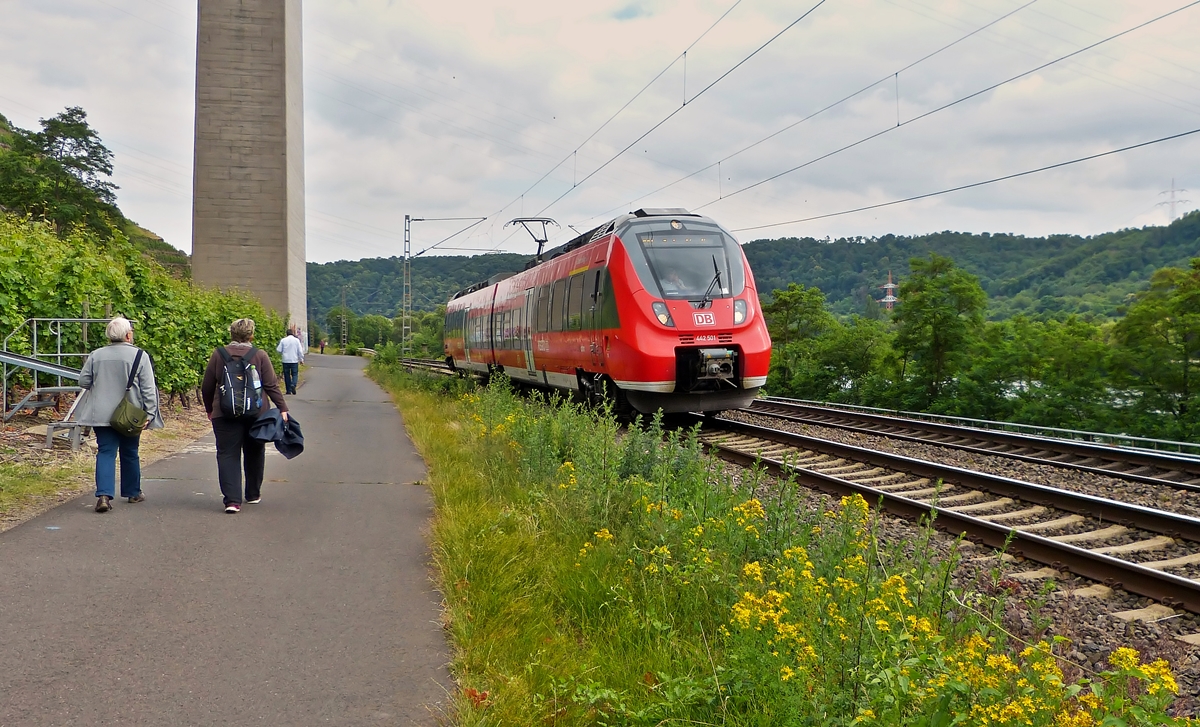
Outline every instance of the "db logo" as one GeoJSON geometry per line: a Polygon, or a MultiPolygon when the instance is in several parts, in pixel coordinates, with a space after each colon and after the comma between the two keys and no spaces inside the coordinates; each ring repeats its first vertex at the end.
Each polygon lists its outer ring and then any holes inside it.
{"type": "Polygon", "coordinates": [[[711,312],[693,312],[694,325],[715,325],[715,315],[711,312]]]}

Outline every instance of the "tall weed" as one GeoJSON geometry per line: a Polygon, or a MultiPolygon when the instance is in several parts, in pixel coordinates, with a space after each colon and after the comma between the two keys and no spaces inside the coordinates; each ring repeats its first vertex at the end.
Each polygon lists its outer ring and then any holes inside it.
{"type": "Polygon", "coordinates": [[[612,417],[551,396],[519,397],[503,379],[473,391],[462,384],[432,384],[376,362],[371,371],[393,389],[431,469],[436,502],[435,554],[447,602],[447,621],[456,649],[455,672],[463,687],[458,703],[461,725],[1024,725],[1066,727],[1171,724],[1166,712],[1177,688],[1164,662],[1144,664],[1132,649],[1113,653],[1113,670],[1068,685],[1057,664],[1061,643],[1013,644],[989,617],[993,604],[983,596],[953,590],[949,576],[956,563],[933,559],[928,525],[916,543],[882,547],[868,502],[851,496],[824,512],[805,511],[795,482],[765,484],[755,469],[736,486],[723,466],[704,454],[694,431],[666,430],[658,417],[621,430],[612,417]]]}

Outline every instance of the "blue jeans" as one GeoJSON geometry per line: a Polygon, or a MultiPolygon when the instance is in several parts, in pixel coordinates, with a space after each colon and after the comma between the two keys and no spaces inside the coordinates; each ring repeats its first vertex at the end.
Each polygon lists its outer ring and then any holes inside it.
{"type": "Polygon", "coordinates": [[[96,489],[96,496],[115,497],[115,465],[118,451],[120,455],[121,497],[135,497],[141,493],[139,451],[140,437],[125,437],[111,427],[97,426],[94,430],[97,441],[97,451],[95,471],[96,489]]]}
{"type": "Polygon", "coordinates": [[[296,394],[296,390],[298,378],[299,363],[287,363],[282,363],[285,386],[285,393],[293,395],[296,394]]]}

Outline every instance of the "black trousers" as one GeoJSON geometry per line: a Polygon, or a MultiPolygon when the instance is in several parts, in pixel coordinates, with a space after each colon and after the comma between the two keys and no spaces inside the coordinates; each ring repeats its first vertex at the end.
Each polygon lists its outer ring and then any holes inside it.
{"type": "Polygon", "coordinates": [[[218,417],[211,420],[216,441],[218,474],[219,482],[225,504],[243,503],[242,476],[244,470],[245,477],[245,499],[252,500],[260,496],[264,474],[265,456],[265,442],[253,439],[250,435],[251,420],[229,419],[218,417]]]}

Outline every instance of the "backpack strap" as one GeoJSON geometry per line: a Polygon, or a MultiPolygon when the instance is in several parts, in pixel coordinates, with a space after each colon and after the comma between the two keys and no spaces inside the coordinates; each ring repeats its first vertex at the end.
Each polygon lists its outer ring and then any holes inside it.
{"type": "Polygon", "coordinates": [[[135,356],[127,381],[126,392],[130,390],[134,382],[134,380],[138,372],[140,361],[144,352],[139,347],[135,356]]]}
{"type": "Polygon", "coordinates": [[[232,359],[232,358],[226,347],[218,347],[217,351],[221,356],[225,363],[229,363],[232,359]]]}

